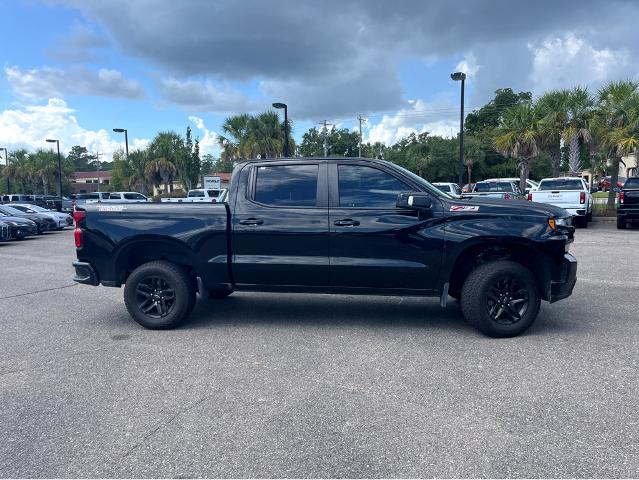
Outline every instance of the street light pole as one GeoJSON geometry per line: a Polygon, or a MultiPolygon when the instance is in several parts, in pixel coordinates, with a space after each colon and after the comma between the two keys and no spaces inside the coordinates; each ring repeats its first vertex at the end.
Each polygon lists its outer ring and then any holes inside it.
{"type": "Polygon", "coordinates": [[[128,133],[127,129],[119,128],[114,128],[113,131],[117,133],[124,133],[125,135],[125,147],[126,157],[128,160],[128,133]]]}
{"type": "Polygon", "coordinates": [[[284,157],[289,157],[289,130],[288,123],[287,108],[287,104],[277,102],[272,104],[273,107],[277,109],[284,109],[285,123],[284,129],[285,133],[284,157]]]}
{"type": "Polygon", "coordinates": [[[459,178],[458,180],[460,188],[463,187],[464,154],[464,95],[466,74],[462,72],[456,72],[451,74],[451,78],[455,81],[461,81],[461,99],[460,122],[460,132],[459,136],[460,142],[459,165],[459,178]]]}
{"type": "MultiPolygon", "coordinates": [[[[6,147],[0,147],[0,150],[4,150],[5,154],[5,164],[8,168],[9,165],[9,162],[8,151],[6,147]]],[[[7,174],[7,194],[9,194],[11,193],[11,189],[10,180],[8,173],[7,174]]]]}
{"type": "Polygon", "coordinates": [[[46,139],[46,141],[50,143],[54,143],[54,141],[57,145],[58,166],[57,185],[57,196],[60,197],[62,196],[62,185],[61,178],[62,174],[61,169],[61,158],[59,144],[59,140],[55,139],[46,139]]]}

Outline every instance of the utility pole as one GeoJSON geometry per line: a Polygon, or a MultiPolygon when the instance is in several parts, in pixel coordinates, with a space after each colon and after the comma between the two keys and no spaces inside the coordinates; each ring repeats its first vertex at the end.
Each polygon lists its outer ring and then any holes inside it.
{"type": "Polygon", "coordinates": [[[327,122],[329,121],[325,120],[324,121],[319,123],[318,125],[323,125],[323,134],[324,140],[323,138],[324,157],[328,157],[328,153],[327,134],[327,126],[333,126],[333,124],[327,122]]]}
{"type": "MultiPolygon", "coordinates": [[[[5,166],[8,167],[9,165],[9,161],[8,152],[7,148],[3,147],[0,147],[0,150],[4,150],[5,154],[5,166]]],[[[7,182],[7,194],[10,194],[11,192],[10,177],[9,179],[8,171],[6,176],[7,182]]]]}
{"type": "Polygon", "coordinates": [[[362,155],[362,123],[366,123],[367,119],[360,114],[358,117],[359,125],[359,153],[358,155],[361,159],[362,155]]]}

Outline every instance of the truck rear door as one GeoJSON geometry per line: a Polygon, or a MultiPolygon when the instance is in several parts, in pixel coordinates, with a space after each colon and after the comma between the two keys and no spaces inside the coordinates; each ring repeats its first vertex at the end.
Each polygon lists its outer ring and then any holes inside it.
{"type": "Polygon", "coordinates": [[[328,195],[325,163],[311,161],[307,163],[267,162],[260,164],[250,164],[243,170],[236,198],[233,219],[233,269],[235,282],[239,285],[254,285],[320,287],[329,285],[328,223],[328,195]]]}

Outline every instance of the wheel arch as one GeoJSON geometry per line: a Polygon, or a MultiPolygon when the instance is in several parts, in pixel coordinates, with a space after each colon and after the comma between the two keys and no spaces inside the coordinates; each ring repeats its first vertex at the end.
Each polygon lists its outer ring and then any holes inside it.
{"type": "Polygon", "coordinates": [[[502,260],[510,260],[520,264],[530,270],[535,278],[538,291],[540,298],[544,300],[550,300],[550,285],[551,273],[546,264],[546,256],[530,242],[523,239],[501,239],[491,238],[489,239],[475,240],[461,247],[456,253],[445,281],[449,282],[449,291],[452,296],[459,296],[464,283],[469,274],[478,266],[488,262],[502,260]]]}
{"type": "Polygon", "coordinates": [[[158,238],[151,236],[146,237],[139,237],[134,240],[124,243],[114,252],[113,259],[113,271],[117,274],[117,283],[124,283],[133,270],[143,264],[153,261],[164,260],[183,267],[186,271],[195,275],[196,267],[196,259],[193,251],[185,244],[173,238],[158,238]]]}

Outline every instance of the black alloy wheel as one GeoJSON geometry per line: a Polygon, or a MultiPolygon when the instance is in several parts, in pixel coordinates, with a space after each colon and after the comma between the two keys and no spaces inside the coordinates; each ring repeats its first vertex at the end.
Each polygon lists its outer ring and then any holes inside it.
{"type": "Polygon", "coordinates": [[[138,307],[142,313],[152,318],[162,318],[167,316],[173,310],[175,303],[175,291],[171,286],[164,278],[157,276],[148,276],[139,280],[136,289],[138,307]]]}
{"type": "Polygon", "coordinates": [[[529,306],[530,297],[527,289],[514,276],[502,276],[495,280],[489,288],[486,297],[486,306],[489,316],[496,322],[502,325],[511,325],[520,321],[525,314],[529,306]]]}

